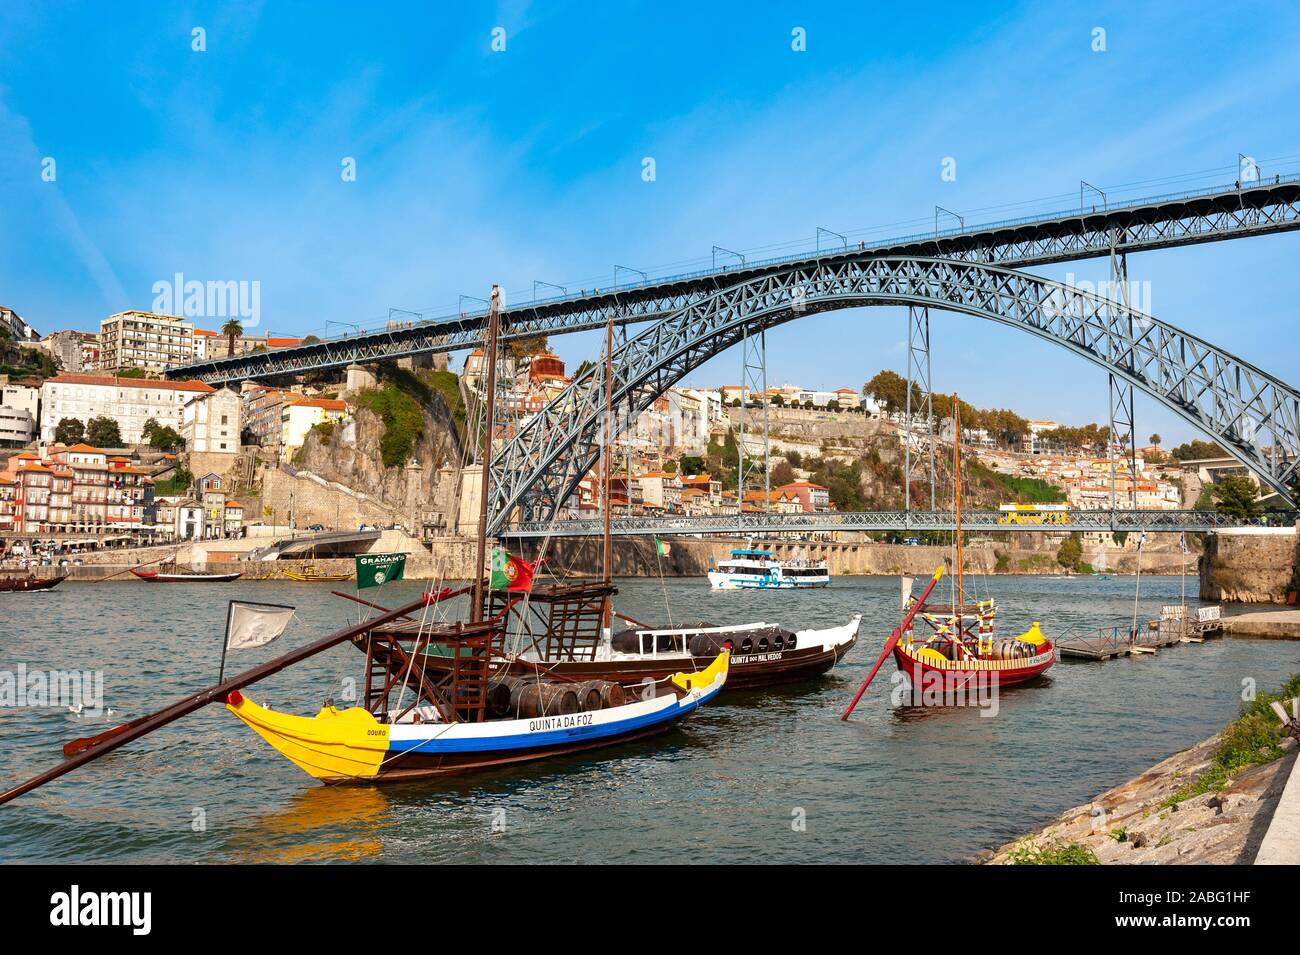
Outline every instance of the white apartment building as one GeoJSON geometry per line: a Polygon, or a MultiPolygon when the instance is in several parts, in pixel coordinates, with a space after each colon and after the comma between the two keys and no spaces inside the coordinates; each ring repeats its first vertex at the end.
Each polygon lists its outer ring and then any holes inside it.
{"type": "Polygon", "coordinates": [[[46,380],[41,386],[40,440],[47,444],[53,442],[58,422],[65,418],[76,418],[84,424],[95,416],[107,416],[116,419],[124,442],[128,444],[140,443],[144,424],[151,418],[160,424],[180,432],[185,402],[197,395],[212,393],[215,389],[199,381],[159,381],[78,374],[64,374],[46,380]]]}
{"type": "Polygon", "coordinates": [[[347,415],[347,405],[343,400],[335,399],[300,397],[286,402],[281,408],[281,447],[289,451],[302,446],[307,434],[315,425],[328,421],[338,421],[347,415]]]}
{"type": "Polygon", "coordinates": [[[0,405],[0,446],[23,446],[31,442],[36,434],[37,427],[35,418],[31,413],[23,409],[0,405]]]}
{"type": "Polygon", "coordinates": [[[27,444],[35,438],[39,411],[40,384],[35,381],[14,381],[6,375],[0,375],[0,445],[13,446],[27,444]]]}
{"type": "Polygon", "coordinates": [[[189,398],[182,407],[180,432],[186,443],[186,449],[191,452],[214,453],[237,453],[239,449],[241,428],[241,400],[239,395],[226,386],[216,391],[206,394],[196,394],[189,398]]]}
{"type": "Polygon", "coordinates": [[[11,340],[26,344],[35,344],[39,342],[40,336],[17,312],[10,308],[0,305],[0,327],[7,331],[11,340]]]}
{"type": "Polygon", "coordinates": [[[195,361],[195,346],[194,325],[179,317],[135,310],[127,310],[110,316],[101,322],[100,339],[100,367],[111,372],[124,367],[159,372],[195,361]]]}

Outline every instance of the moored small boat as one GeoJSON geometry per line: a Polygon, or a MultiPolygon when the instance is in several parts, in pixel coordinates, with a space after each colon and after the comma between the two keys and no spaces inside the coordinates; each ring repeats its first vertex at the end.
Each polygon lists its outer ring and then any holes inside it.
{"type": "Polygon", "coordinates": [[[240,578],[242,573],[173,572],[151,571],[134,568],[130,572],[138,578],[150,582],[192,583],[197,582],[229,582],[240,578]]]}
{"type": "Polygon", "coordinates": [[[67,574],[46,578],[39,578],[31,574],[23,577],[11,576],[0,577],[0,593],[11,592],[32,592],[50,590],[67,578],[67,574]]]}

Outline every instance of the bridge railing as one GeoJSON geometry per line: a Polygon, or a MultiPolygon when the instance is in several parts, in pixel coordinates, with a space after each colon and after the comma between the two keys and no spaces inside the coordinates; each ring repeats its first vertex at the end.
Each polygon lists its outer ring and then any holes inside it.
{"type": "MultiPolygon", "coordinates": [[[[611,533],[619,536],[650,535],[732,534],[740,536],[779,533],[850,530],[919,532],[955,530],[955,513],[951,511],[892,512],[828,512],[752,515],[711,515],[664,517],[611,516],[611,533]]],[[[1062,513],[1063,520],[1012,522],[1004,511],[963,512],[962,525],[963,531],[1053,533],[1080,532],[1205,532],[1225,528],[1259,525],[1260,521],[1243,521],[1215,511],[1179,510],[1076,510],[1062,513]]],[[[591,536],[603,533],[603,522],[597,518],[516,523],[501,532],[503,536],[591,536]]]]}
{"type": "MultiPolygon", "coordinates": [[[[519,310],[577,302],[597,294],[647,290],[659,285],[690,281],[744,271],[777,267],[836,255],[953,238],[980,232],[995,231],[1096,215],[1103,215],[1151,205],[1247,192],[1257,189],[1300,182],[1300,173],[1261,178],[1248,184],[1226,184],[1108,203],[1099,209],[1068,209],[1026,216],[966,224],[953,228],[926,231],[865,241],[862,249],[851,246],[841,249],[803,249],[765,258],[746,261],[743,265],[733,264],[682,272],[649,273],[649,278],[621,283],[612,283],[599,292],[562,294],[540,299],[526,299],[519,305],[505,309],[505,316],[519,310]]],[[[439,324],[470,318],[481,319],[487,315],[487,308],[482,308],[438,315],[420,319],[418,325],[439,324]]],[[[331,339],[321,339],[321,343],[384,333],[387,328],[358,326],[357,330],[331,339]]]]}

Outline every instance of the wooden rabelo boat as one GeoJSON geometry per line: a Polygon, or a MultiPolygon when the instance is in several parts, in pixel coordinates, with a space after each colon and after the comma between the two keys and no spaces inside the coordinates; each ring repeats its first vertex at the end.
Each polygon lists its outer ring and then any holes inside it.
{"type": "MultiPolygon", "coordinates": [[[[665,730],[715,696],[728,679],[730,653],[723,649],[704,668],[675,673],[626,690],[616,682],[552,679],[545,667],[533,663],[525,678],[494,672],[493,662],[502,658],[507,616],[526,595],[495,592],[481,578],[462,590],[425,593],[420,599],[334,633],[192,695],[160,711],[99,734],[65,744],[66,762],[1,794],[4,803],[209,704],[220,703],[299,768],[325,784],[366,783],[433,778],[589,750],[637,739],[665,730]],[[295,716],[261,706],[243,691],[253,683],[345,642],[365,653],[364,692],[358,705],[339,709],[327,700],[316,716],[295,716]],[[426,623],[434,604],[465,593],[470,594],[470,620],[426,623]],[[415,625],[405,630],[392,627],[402,620],[415,625]]],[[[490,454],[493,429],[492,408],[499,321],[499,293],[494,286],[488,324],[488,395],[484,450],[490,454]]],[[[476,566],[484,567],[489,468],[483,468],[476,566]]]]}
{"type": "Polygon", "coordinates": [[[954,488],[955,510],[953,602],[945,606],[926,603],[943,574],[943,566],[938,569],[919,598],[904,602],[904,618],[891,634],[877,662],[842,715],[846,720],[888,656],[892,654],[899,670],[907,675],[915,691],[923,694],[938,690],[936,698],[948,702],[954,694],[970,689],[1005,688],[1041,677],[1057,660],[1056,648],[1036,620],[1028,630],[1010,639],[995,636],[996,602],[990,599],[972,603],[965,592],[962,555],[959,399],[954,393],[954,488]]]}
{"type": "Polygon", "coordinates": [[[349,573],[336,574],[322,573],[316,570],[315,563],[306,563],[296,570],[280,570],[280,576],[298,582],[341,582],[351,580],[353,575],[349,573]]]}
{"type": "Polygon", "coordinates": [[[150,582],[174,583],[215,582],[229,582],[240,578],[243,574],[238,572],[224,573],[216,573],[173,570],[148,570],[137,568],[132,568],[131,573],[138,578],[150,582]]]}
{"type": "MultiPolygon", "coordinates": [[[[856,644],[861,614],[854,614],[844,626],[795,632],[764,622],[717,626],[701,623],[694,626],[665,628],[647,626],[613,611],[610,604],[618,589],[607,580],[535,585],[526,600],[508,599],[517,595],[492,590],[488,615],[505,615],[511,635],[509,657],[494,662],[493,673],[522,676],[541,665],[553,678],[573,681],[604,680],[632,687],[682,671],[691,672],[706,669],[723,650],[731,653],[727,689],[752,689],[812,679],[830,670],[856,644]],[[611,633],[605,621],[618,616],[629,626],[611,633]]],[[[400,621],[385,629],[390,635],[411,634],[417,625],[400,621]]],[[[444,668],[450,664],[433,658],[429,665],[444,668]]]]}
{"type": "Polygon", "coordinates": [[[51,589],[67,578],[67,574],[44,578],[40,578],[30,573],[25,576],[0,576],[0,593],[13,592],[28,592],[43,591],[51,589]]]}

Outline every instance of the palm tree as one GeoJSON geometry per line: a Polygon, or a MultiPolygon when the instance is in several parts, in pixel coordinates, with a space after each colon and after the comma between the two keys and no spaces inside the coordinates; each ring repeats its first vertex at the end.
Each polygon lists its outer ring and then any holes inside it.
{"type": "Polygon", "coordinates": [[[240,322],[236,318],[231,318],[222,326],[221,331],[228,339],[228,357],[234,355],[235,343],[236,338],[243,334],[243,328],[240,322]]]}

